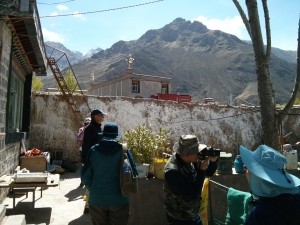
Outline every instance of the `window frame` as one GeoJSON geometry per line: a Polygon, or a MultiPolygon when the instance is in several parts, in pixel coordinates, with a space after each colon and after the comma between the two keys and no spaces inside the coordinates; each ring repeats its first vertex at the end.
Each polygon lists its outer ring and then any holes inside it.
{"type": "Polygon", "coordinates": [[[161,94],[169,94],[169,84],[165,83],[162,83],[161,86],[161,94]]]}
{"type": "Polygon", "coordinates": [[[8,91],[8,100],[7,123],[6,127],[8,132],[16,132],[22,130],[23,115],[24,93],[24,88],[25,84],[22,78],[18,75],[16,71],[12,70],[10,83],[8,91]]]}
{"type": "Polygon", "coordinates": [[[132,93],[140,93],[140,81],[138,80],[132,80],[132,84],[131,87],[132,85],[131,91],[132,89],[132,93]]]}

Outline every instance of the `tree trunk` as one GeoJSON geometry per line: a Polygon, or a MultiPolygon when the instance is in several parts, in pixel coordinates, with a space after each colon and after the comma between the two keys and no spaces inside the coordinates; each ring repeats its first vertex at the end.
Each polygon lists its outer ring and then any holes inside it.
{"type": "Polygon", "coordinates": [[[299,22],[298,34],[297,69],[297,75],[293,93],[285,108],[277,115],[274,97],[274,93],[270,76],[269,67],[269,61],[271,53],[271,36],[267,0],[261,0],[264,13],[266,37],[267,41],[266,51],[264,45],[262,36],[260,22],[257,4],[257,0],[246,0],[246,4],[248,13],[248,19],[238,0],[232,0],[241,16],[247,30],[252,41],[255,56],[257,80],[258,84],[258,95],[260,103],[261,113],[261,122],[263,134],[263,143],[278,150],[279,148],[278,136],[279,134],[279,126],[285,116],[293,106],[300,85],[300,19],[299,22]]]}
{"type": "MultiPolygon", "coordinates": [[[[258,95],[260,102],[261,114],[262,122],[261,120],[263,135],[263,144],[265,144],[278,150],[278,131],[277,126],[275,106],[274,99],[274,94],[272,84],[270,77],[269,66],[269,56],[270,52],[265,53],[265,49],[262,36],[258,11],[257,4],[257,0],[247,0],[246,3],[248,9],[249,21],[254,52],[255,56],[258,87],[258,95]]],[[[265,20],[269,20],[269,18],[265,18],[265,20]]]]}
{"type": "Polygon", "coordinates": [[[278,128],[277,124],[275,107],[274,100],[273,91],[269,74],[269,69],[268,64],[265,64],[263,60],[256,56],[257,71],[258,87],[258,94],[260,102],[262,131],[263,131],[263,144],[265,144],[278,150],[278,128]]]}

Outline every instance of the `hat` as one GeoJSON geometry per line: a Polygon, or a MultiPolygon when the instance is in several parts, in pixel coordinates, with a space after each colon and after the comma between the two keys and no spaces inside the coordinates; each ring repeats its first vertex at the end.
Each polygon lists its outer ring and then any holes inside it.
{"type": "Polygon", "coordinates": [[[103,138],[114,139],[121,137],[121,136],[118,132],[118,126],[114,123],[106,123],[104,126],[102,136],[103,138]]]}
{"type": "Polygon", "coordinates": [[[198,152],[202,149],[204,145],[199,145],[197,137],[194,135],[190,135],[190,134],[188,135],[181,135],[178,143],[175,144],[173,148],[174,151],[181,155],[198,154],[198,152]]]}
{"type": "Polygon", "coordinates": [[[107,113],[100,111],[102,110],[95,109],[91,111],[91,117],[92,117],[99,114],[104,115],[108,114],[107,113]]]}
{"type": "Polygon", "coordinates": [[[89,117],[85,119],[84,123],[87,124],[91,122],[91,118],[89,117]]]}
{"type": "Polygon", "coordinates": [[[295,176],[290,174],[285,171],[284,166],[287,162],[286,158],[279,152],[266,145],[261,145],[254,151],[252,151],[243,146],[240,146],[240,154],[243,162],[247,168],[251,173],[249,184],[251,191],[255,194],[259,196],[268,191],[264,189],[271,185],[271,186],[283,189],[292,189],[300,185],[300,179],[295,176]],[[257,185],[260,181],[265,186],[261,185],[261,186],[257,185]],[[252,180],[251,178],[253,174],[254,175],[252,180]],[[259,179],[259,181],[256,180],[259,179]]]}
{"type": "Polygon", "coordinates": [[[287,187],[289,188],[279,186],[277,185],[262,179],[251,173],[251,175],[249,179],[249,187],[252,193],[253,194],[260,197],[272,197],[277,196],[283,194],[295,194],[299,192],[299,187],[287,187]]]}

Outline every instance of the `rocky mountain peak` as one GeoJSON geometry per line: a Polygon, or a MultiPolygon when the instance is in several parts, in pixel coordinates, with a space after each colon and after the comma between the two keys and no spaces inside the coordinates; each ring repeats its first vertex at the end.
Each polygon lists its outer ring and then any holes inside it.
{"type": "MultiPolygon", "coordinates": [[[[229,98],[235,100],[246,101],[256,104],[258,103],[256,83],[255,63],[252,45],[237,38],[236,36],[216,30],[209,30],[206,26],[201,23],[196,21],[192,22],[181,18],[177,18],[170,23],[159,29],[154,29],[148,31],[138,39],[133,41],[118,41],[108,49],[97,52],[91,57],[84,60],[84,62],[79,62],[73,66],[77,78],[82,88],[88,88],[90,81],[86,77],[93,73],[95,77],[94,83],[101,82],[122,75],[127,67],[125,60],[130,53],[135,60],[133,68],[136,73],[168,77],[172,78],[172,88],[173,92],[179,92],[183,94],[190,94],[194,100],[201,100],[207,97],[211,97],[222,103],[227,103],[229,98]]],[[[270,71],[274,80],[273,85],[276,92],[276,102],[282,103],[288,98],[293,87],[290,81],[295,79],[296,71],[296,64],[284,59],[284,52],[280,50],[280,54],[271,56],[270,71]]]]}
{"type": "Polygon", "coordinates": [[[203,34],[208,32],[209,31],[205,25],[198,21],[193,21],[193,22],[180,18],[176,18],[174,21],[169,24],[162,28],[162,29],[171,28],[182,32],[186,31],[191,32],[195,32],[198,34],[203,34]]]}
{"type": "Polygon", "coordinates": [[[103,51],[103,49],[99,47],[98,48],[89,50],[86,54],[84,54],[82,58],[85,59],[90,58],[95,54],[96,54],[101,51],[103,51]]]}

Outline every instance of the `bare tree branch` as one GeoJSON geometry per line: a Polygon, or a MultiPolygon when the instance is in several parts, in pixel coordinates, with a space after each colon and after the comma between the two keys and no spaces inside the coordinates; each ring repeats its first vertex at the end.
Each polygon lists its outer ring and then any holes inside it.
{"type": "Polygon", "coordinates": [[[248,12],[250,28],[251,29],[252,41],[255,54],[256,55],[260,57],[262,57],[265,55],[264,50],[264,46],[262,34],[261,29],[259,16],[257,2],[256,0],[246,0],[246,4],[248,12]]]}
{"type": "Polygon", "coordinates": [[[244,24],[245,24],[245,26],[251,39],[252,39],[251,31],[250,29],[250,25],[247,17],[239,3],[238,0],[233,0],[233,2],[238,10],[238,12],[239,12],[244,24]]]}
{"type": "Polygon", "coordinates": [[[298,27],[298,39],[297,56],[297,72],[296,79],[293,91],[291,97],[288,102],[284,108],[281,112],[279,120],[279,123],[281,123],[284,117],[293,106],[296,99],[297,95],[300,85],[300,20],[299,18],[298,27]]]}
{"type": "Polygon", "coordinates": [[[267,4],[267,0],[262,0],[262,2],[264,14],[266,30],[267,47],[266,50],[266,63],[269,63],[270,59],[271,51],[271,39],[270,22],[269,13],[267,4]]]}
{"type": "Polygon", "coordinates": [[[262,35],[261,25],[259,16],[257,0],[245,0],[249,19],[247,20],[246,16],[238,1],[239,0],[232,0],[237,8],[251,37],[255,58],[258,89],[258,94],[260,102],[259,104],[261,109],[261,119],[263,143],[268,145],[274,148],[278,148],[278,140],[277,136],[279,132],[279,127],[284,117],[290,110],[293,106],[300,86],[300,18],[299,21],[298,40],[297,63],[297,75],[293,92],[291,97],[284,109],[277,114],[274,98],[274,92],[270,75],[269,66],[271,54],[271,38],[270,21],[267,0],[261,0],[264,13],[266,38],[267,43],[266,52],[265,50],[264,41],[262,35]]]}

